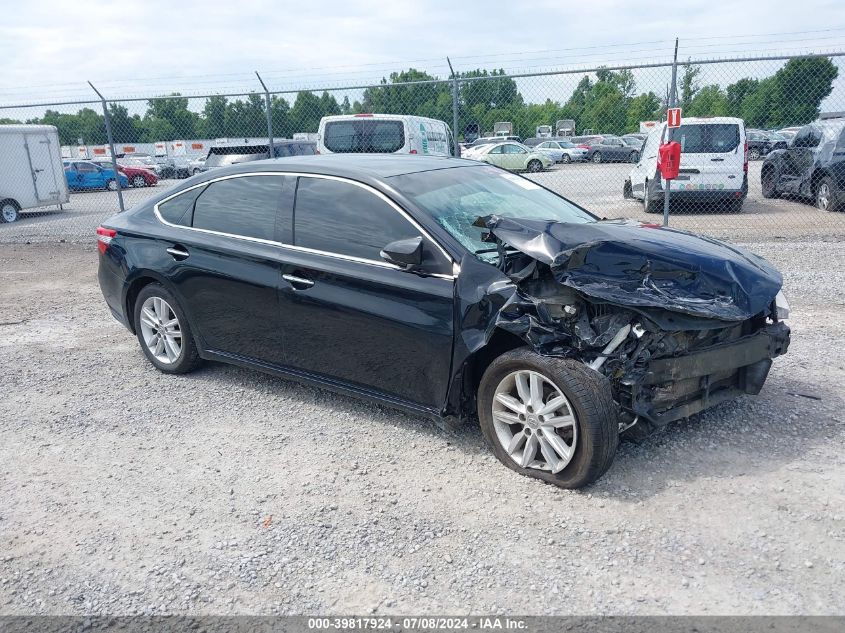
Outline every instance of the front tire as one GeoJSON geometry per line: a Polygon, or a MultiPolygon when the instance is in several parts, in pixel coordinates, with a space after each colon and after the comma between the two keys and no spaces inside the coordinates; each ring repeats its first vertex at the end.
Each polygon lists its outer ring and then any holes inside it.
{"type": "Polygon", "coordinates": [[[605,377],[574,360],[543,356],[525,348],[520,348],[506,353],[492,362],[483,375],[478,392],[478,413],[482,432],[497,458],[509,468],[523,475],[539,479],[563,488],[579,488],[595,481],[608,470],[614,458],[619,440],[618,411],[612,397],[610,384],[605,377]]]}
{"type": "Polygon", "coordinates": [[[759,160],[761,157],[761,153],[759,148],[754,147],[750,149],[749,150],[749,160],[759,160]]]}
{"type": "Polygon", "coordinates": [[[528,171],[532,173],[536,173],[542,171],[543,167],[542,163],[539,160],[533,159],[527,164],[528,171]]]}
{"type": "Polygon", "coordinates": [[[764,169],[761,175],[761,193],[763,198],[770,199],[778,198],[779,194],[776,188],[776,177],[774,168],[767,168],[769,169],[764,169]]]}
{"type": "Polygon", "coordinates": [[[572,161],[571,157],[567,154],[563,154],[561,158],[561,162],[565,164],[571,163],[572,161]]]}
{"type": "Polygon", "coordinates": [[[629,158],[629,162],[634,163],[638,163],[639,161],[639,156],[640,156],[639,152],[635,150],[630,153],[629,158]]]}
{"type": "Polygon", "coordinates": [[[109,191],[117,191],[117,184],[115,180],[113,179],[109,179],[106,184],[106,189],[109,191]]]}
{"type": "Polygon", "coordinates": [[[0,223],[11,223],[16,221],[19,217],[19,206],[14,200],[4,200],[0,205],[0,223]]]}
{"type": "Polygon", "coordinates": [[[134,322],[136,334],[144,354],[155,367],[164,373],[175,374],[187,373],[198,367],[201,361],[186,315],[175,297],[160,284],[154,283],[146,286],[138,293],[134,308],[134,322]]]}
{"type": "Polygon", "coordinates": [[[598,163],[603,163],[603,157],[601,153],[602,152],[596,151],[592,156],[592,162],[599,164],[598,163]]]}
{"type": "Polygon", "coordinates": [[[815,197],[816,207],[821,210],[830,212],[839,210],[841,204],[838,193],[835,187],[835,183],[831,177],[825,176],[819,182],[816,188],[816,193],[815,197]]]}
{"type": "Polygon", "coordinates": [[[139,175],[133,176],[132,183],[133,187],[137,188],[141,188],[146,186],[146,181],[143,176],[139,175]]]}

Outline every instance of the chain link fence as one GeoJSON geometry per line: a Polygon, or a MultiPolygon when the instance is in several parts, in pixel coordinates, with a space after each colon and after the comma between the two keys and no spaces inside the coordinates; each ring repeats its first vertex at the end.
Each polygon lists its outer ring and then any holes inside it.
{"type": "Polygon", "coordinates": [[[660,223],[666,184],[657,173],[658,143],[670,136],[682,145],[681,172],[670,185],[669,225],[738,241],[838,237],[845,235],[845,213],[835,211],[845,205],[845,78],[840,68],[844,53],[835,52],[794,57],[753,57],[719,60],[681,60],[635,66],[594,67],[574,70],[513,74],[480,69],[437,80],[416,69],[394,74],[377,84],[281,92],[268,91],[258,76],[259,91],[246,94],[180,95],[0,106],[0,216],[0,242],[90,239],[100,221],[196,174],[234,162],[263,157],[296,155],[317,150],[320,119],[329,115],[373,113],[414,115],[442,120],[449,125],[464,157],[487,161],[519,172],[605,218],[629,217],[660,223]],[[683,126],[671,133],[660,132],[670,104],[683,108],[683,126]],[[21,124],[55,126],[55,137],[48,128],[22,128],[21,124]]]}

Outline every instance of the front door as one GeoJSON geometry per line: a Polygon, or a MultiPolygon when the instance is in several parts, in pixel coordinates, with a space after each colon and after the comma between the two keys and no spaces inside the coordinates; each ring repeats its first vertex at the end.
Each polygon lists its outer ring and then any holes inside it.
{"type": "Polygon", "coordinates": [[[406,272],[384,261],[378,252],[391,241],[421,236],[423,231],[377,191],[351,181],[308,176],[298,178],[293,226],[293,242],[282,268],[284,284],[280,293],[280,322],[285,337],[286,361],[290,367],[430,408],[438,408],[444,403],[449,379],[453,331],[453,280],[450,259],[432,242],[424,238],[424,270],[437,276],[406,272]]]}

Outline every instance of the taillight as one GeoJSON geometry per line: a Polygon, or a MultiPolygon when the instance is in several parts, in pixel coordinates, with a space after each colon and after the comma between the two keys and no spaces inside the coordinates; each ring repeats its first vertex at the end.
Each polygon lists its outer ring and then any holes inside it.
{"type": "Polygon", "coordinates": [[[417,150],[415,149],[411,149],[409,153],[412,154],[417,154],[417,150]]]}
{"type": "Polygon", "coordinates": [[[743,168],[744,172],[748,173],[748,145],[747,140],[744,145],[744,161],[743,168]]]}
{"type": "Polygon", "coordinates": [[[576,147],[583,149],[589,149],[590,147],[589,145],[581,144],[576,146],[576,147]]]}
{"type": "Polygon", "coordinates": [[[98,249],[100,253],[104,254],[112,240],[116,236],[117,232],[114,230],[102,227],[98,227],[96,230],[98,249]]]}

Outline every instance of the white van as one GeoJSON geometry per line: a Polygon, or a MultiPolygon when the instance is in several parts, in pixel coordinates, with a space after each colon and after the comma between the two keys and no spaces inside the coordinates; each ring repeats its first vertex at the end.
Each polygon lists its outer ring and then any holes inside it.
{"type": "MultiPolygon", "coordinates": [[[[674,130],[673,139],[681,144],[681,158],[678,178],[671,182],[671,199],[720,205],[735,213],[740,211],[748,191],[748,164],[745,126],[742,119],[729,117],[695,118],[683,118],[681,127],[674,130]]],[[[661,144],[667,141],[667,123],[663,122],[655,126],[648,135],[641,150],[639,162],[632,170],[623,188],[624,197],[642,200],[646,212],[657,213],[662,211],[666,181],[662,179],[657,169],[658,151],[661,144]]]]}
{"type": "Polygon", "coordinates": [[[18,219],[20,210],[31,208],[57,205],[69,202],[69,191],[65,178],[57,127],[45,125],[0,125],[0,223],[12,222],[18,219]]]}
{"type": "Polygon", "coordinates": [[[376,114],[324,116],[320,122],[317,141],[318,154],[341,153],[389,153],[452,156],[454,151],[454,144],[451,130],[445,122],[429,118],[406,115],[376,114]]]}

